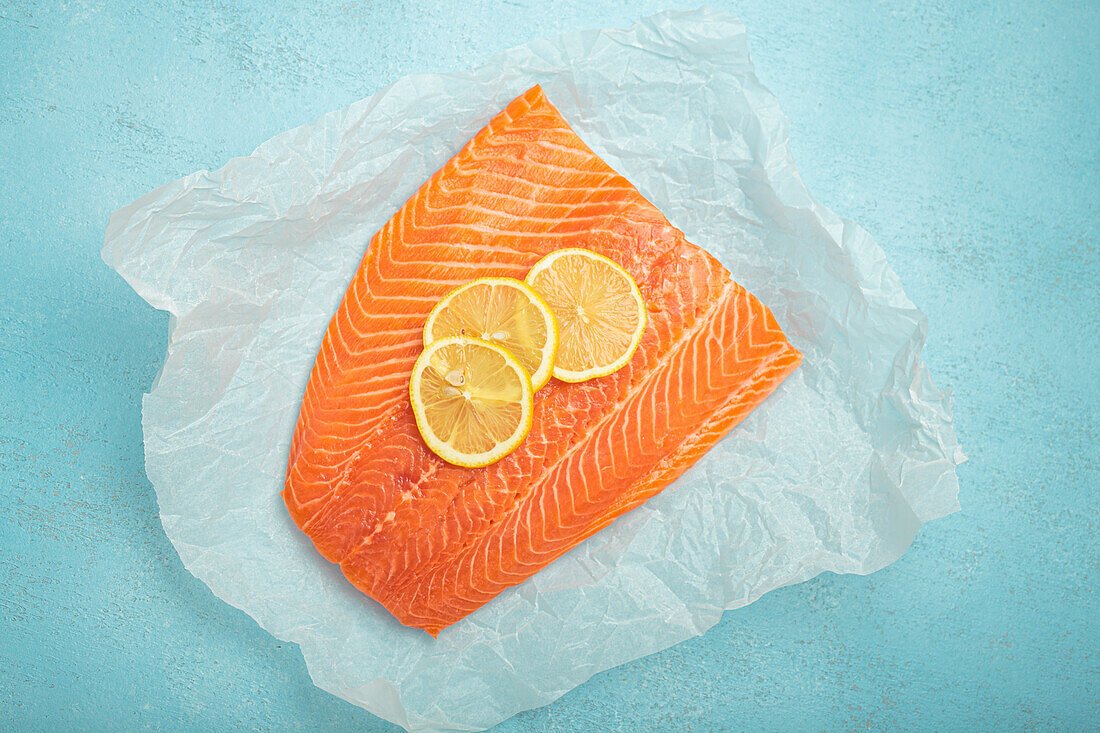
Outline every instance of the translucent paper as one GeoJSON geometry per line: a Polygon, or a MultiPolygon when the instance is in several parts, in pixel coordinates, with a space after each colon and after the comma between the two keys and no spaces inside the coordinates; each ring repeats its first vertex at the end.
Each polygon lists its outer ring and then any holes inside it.
{"type": "Polygon", "coordinates": [[[158,497],[164,528],[189,570],[279,638],[299,643],[315,684],[411,730],[477,730],[556,698],[596,673],[707,631],[725,610],[744,606],[768,591],[823,572],[869,573],[893,562],[908,546],[922,523],[958,509],[955,466],[963,460],[952,426],[950,397],[934,387],[918,356],[927,325],[869,235],[814,202],[791,161],[785,115],[752,73],[743,26],[725,15],[700,11],[657,15],[628,30],[581,32],[515,49],[468,73],[406,77],[378,94],[272,139],[216,172],[201,171],[156,190],[112,215],[103,256],[151,305],[171,312],[171,345],[162,372],[142,405],[147,471],[158,497]],[[663,493],[434,639],[401,626],[380,606],[351,587],[293,525],[279,497],[294,422],[321,337],[372,235],[419,185],[512,98],[537,82],[585,141],[632,182],[695,242],[718,256],[738,280],[769,306],[806,361],[764,404],[663,493]]]}

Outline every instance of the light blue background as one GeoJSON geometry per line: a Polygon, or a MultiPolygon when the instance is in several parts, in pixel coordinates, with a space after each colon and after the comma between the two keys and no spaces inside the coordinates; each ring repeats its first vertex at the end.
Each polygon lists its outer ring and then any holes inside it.
{"type": "MultiPolygon", "coordinates": [[[[932,325],[924,356],[938,384],[955,390],[957,431],[972,460],[960,469],[962,512],[926,526],[903,559],[871,577],[827,576],[780,591],[726,617],[705,636],[600,675],[546,708],[521,714],[500,726],[503,731],[1093,728],[1100,713],[1098,494],[1100,490],[1100,211],[1100,4],[1067,2],[893,3],[750,0],[716,5],[746,21],[758,73],[789,113],[794,155],[810,189],[824,204],[870,230],[932,325]]],[[[653,2],[519,0],[467,9],[464,1],[279,4],[161,0],[125,5],[15,1],[0,4],[0,671],[0,728],[392,730],[392,726],[313,687],[296,647],[278,642],[187,573],[160,528],[154,495],[143,471],[139,405],[165,354],[168,317],[145,304],[98,257],[109,212],[164,182],[246,153],[273,135],[370,94],[404,73],[462,70],[508,47],[573,29],[622,25],[668,6],[653,2]]]]}

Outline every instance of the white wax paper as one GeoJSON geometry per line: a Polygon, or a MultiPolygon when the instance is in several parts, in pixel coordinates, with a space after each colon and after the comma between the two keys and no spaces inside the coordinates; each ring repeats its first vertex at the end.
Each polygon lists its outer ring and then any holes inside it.
{"type": "Polygon", "coordinates": [[[814,202],[791,161],[787,122],[776,100],[755,78],[741,24],[716,12],[654,15],[629,30],[581,32],[511,50],[472,72],[406,77],[374,96],[278,136],[215,172],[200,171],[142,197],[111,216],[103,256],[148,302],[171,313],[171,342],[165,364],[143,406],[146,465],[166,531],[188,570],[278,638],[299,643],[315,684],[410,730],[478,730],[556,698],[599,672],[705,632],[727,610],[824,571],[867,574],[897,559],[923,523],[958,509],[955,466],[963,460],[952,426],[950,397],[934,387],[918,356],[927,325],[868,234],[814,202]],[[667,490],[536,575],[441,634],[438,640],[399,625],[382,607],[351,587],[292,524],[279,496],[294,422],[322,335],[372,235],[416,189],[509,100],[537,82],[585,141],[770,308],[806,360],[765,403],[667,490]]]}

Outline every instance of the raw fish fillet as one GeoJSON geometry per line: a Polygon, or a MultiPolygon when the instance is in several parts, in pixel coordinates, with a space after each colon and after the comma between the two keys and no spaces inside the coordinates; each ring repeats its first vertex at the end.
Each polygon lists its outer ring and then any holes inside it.
{"type": "Polygon", "coordinates": [[[737,283],[717,260],[685,239],[652,204],[584,144],[537,86],[514,100],[418,190],[374,237],[326,333],[307,386],[291,448],[283,498],[295,523],[356,587],[385,606],[402,623],[436,635],[665,488],[763,400],[796,368],[802,356],[786,339],[769,310],[737,283]],[[649,319],[643,341],[628,366],[609,376],[571,385],[554,380],[536,394],[533,428],[521,447],[498,463],[475,470],[448,465],[425,446],[415,426],[407,391],[411,367],[422,349],[422,327],[433,305],[451,288],[483,275],[522,278],[539,258],[561,247],[585,247],[615,260],[635,278],[647,303],[649,319]]]}

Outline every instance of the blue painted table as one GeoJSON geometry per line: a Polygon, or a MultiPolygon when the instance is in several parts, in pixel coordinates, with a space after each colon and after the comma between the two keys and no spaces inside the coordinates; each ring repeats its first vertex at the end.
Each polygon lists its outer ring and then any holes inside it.
{"type": "MultiPolygon", "coordinates": [[[[1100,487],[1100,267],[1097,238],[1100,191],[1100,6],[1091,2],[894,3],[747,0],[717,4],[746,22],[758,72],[792,117],[792,149],[810,188],[823,203],[872,232],[933,326],[924,355],[938,383],[955,389],[957,429],[971,460],[960,469],[963,511],[925,527],[902,560],[870,577],[828,576],[782,590],[727,616],[705,636],[598,676],[552,705],[514,717],[499,730],[1089,728],[1100,718],[1097,498],[1100,487]]],[[[165,353],[168,318],[145,304],[98,258],[108,214],[144,192],[199,168],[215,168],[277,133],[367,95],[405,73],[462,70],[507,47],[574,28],[629,25],[636,17],[663,9],[657,2],[514,2],[468,9],[465,1],[278,5],[155,1],[128,7],[17,1],[0,5],[0,501],[0,729],[319,729],[390,731],[394,727],[313,687],[296,647],[278,642],[187,573],[160,528],[154,495],[143,471],[140,401],[165,353]]]]}

